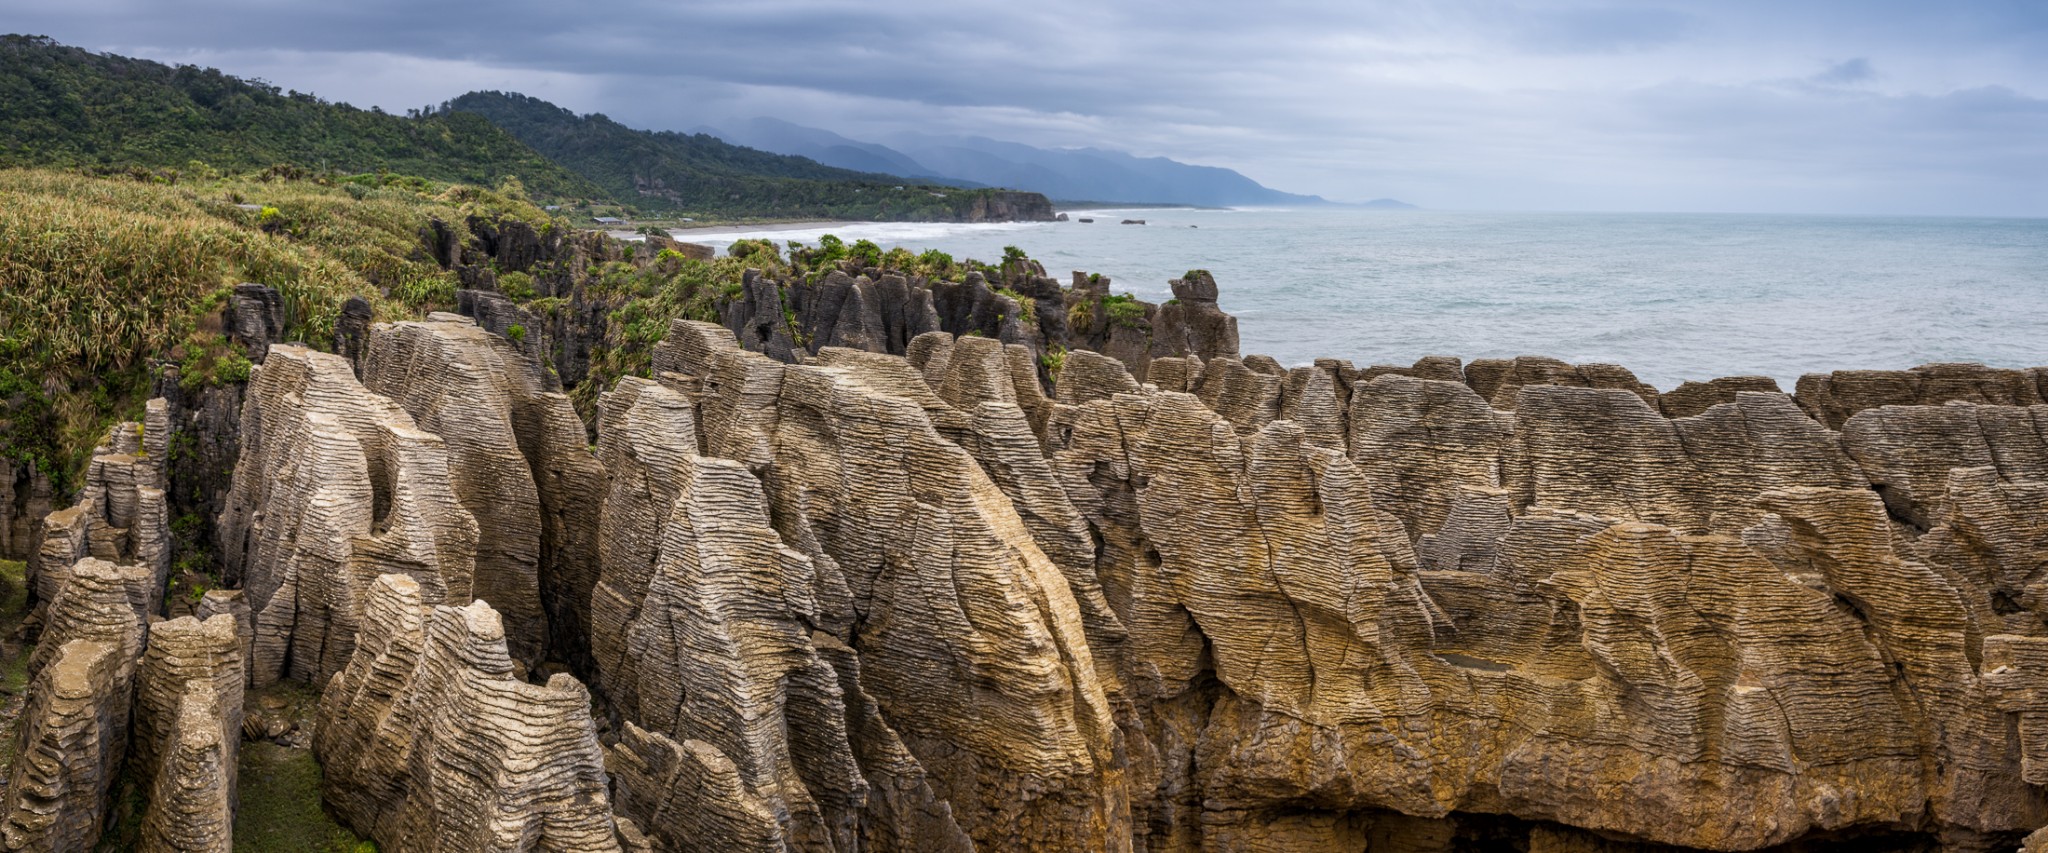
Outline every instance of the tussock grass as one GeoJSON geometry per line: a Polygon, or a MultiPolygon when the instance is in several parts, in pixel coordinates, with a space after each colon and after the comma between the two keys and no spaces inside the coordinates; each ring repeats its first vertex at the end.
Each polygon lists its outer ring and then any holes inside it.
{"type": "Polygon", "coordinates": [[[512,184],[502,191],[370,175],[341,181],[274,180],[246,177],[180,185],[46,170],[0,170],[0,454],[35,463],[65,490],[108,422],[138,414],[154,361],[209,365],[222,361],[227,349],[217,320],[234,283],[257,282],[275,287],[283,297],[287,338],[329,348],[340,307],[352,295],[368,298],[383,319],[451,308],[457,281],[430,258],[422,234],[436,217],[468,240],[465,218],[473,212],[509,215],[557,227],[512,184]]]}

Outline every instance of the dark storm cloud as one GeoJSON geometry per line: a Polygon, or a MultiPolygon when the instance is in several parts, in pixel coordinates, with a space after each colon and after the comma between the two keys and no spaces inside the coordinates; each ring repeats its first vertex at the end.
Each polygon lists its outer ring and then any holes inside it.
{"type": "Polygon", "coordinates": [[[1399,0],[1395,2],[1089,2],[1061,0],[990,4],[913,0],[863,5],[785,0],[711,4],[617,0],[600,5],[512,0],[474,7],[381,1],[301,5],[247,0],[87,0],[12,10],[0,25],[98,49],[211,66],[357,104],[404,110],[479,88],[515,89],[648,128],[685,129],[769,114],[867,139],[909,131],[977,134],[1044,145],[1095,145],[1236,168],[1275,187],[1353,199],[1391,194],[1439,207],[1720,209],[2048,214],[2048,5],[2033,0],[1809,2],[1599,2],[1595,0],[1399,0]]]}

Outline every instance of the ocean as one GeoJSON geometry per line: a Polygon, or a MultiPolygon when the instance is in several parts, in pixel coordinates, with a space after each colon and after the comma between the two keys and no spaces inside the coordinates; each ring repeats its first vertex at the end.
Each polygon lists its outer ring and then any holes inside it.
{"type": "Polygon", "coordinates": [[[2048,220],[1695,214],[1392,212],[1334,209],[1070,209],[1068,222],[983,224],[861,223],[798,230],[680,231],[677,237],[725,246],[741,235],[815,243],[822,234],[995,261],[1007,245],[1019,246],[1064,283],[1072,269],[1111,276],[1114,288],[1154,302],[1170,298],[1168,282],[1190,268],[1208,268],[1220,284],[1220,306],[1238,317],[1243,352],[1269,354],[1288,366],[1334,356],[1358,364],[1408,364],[1424,354],[1456,355],[1466,360],[1543,354],[1575,363],[1615,362],[1663,391],[1685,380],[1749,374],[1772,376],[1789,392],[1800,374],[1841,369],[1899,369],[1936,361],[1974,361],[2002,367],[2048,365],[2048,220]]]}

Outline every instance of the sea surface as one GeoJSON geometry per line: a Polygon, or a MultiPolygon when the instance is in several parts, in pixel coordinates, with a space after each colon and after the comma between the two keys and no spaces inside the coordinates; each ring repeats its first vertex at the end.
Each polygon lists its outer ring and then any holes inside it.
{"type": "Polygon", "coordinates": [[[1190,268],[1208,268],[1219,282],[1221,307],[1238,317],[1243,352],[1269,354],[1288,366],[1334,356],[1358,364],[1408,364],[1428,353],[1494,359],[1525,354],[1623,365],[1663,391],[1683,381],[1752,373],[1773,377],[1789,392],[1800,374],[1845,369],[1899,369],[1936,361],[1974,361],[2002,367],[2048,366],[2048,220],[1695,214],[1500,213],[1331,209],[1067,210],[1095,222],[983,224],[859,223],[789,230],[682,231],[677,236],[724,247],[741,235],[814,243],[823,234],[994,261],[1008,244],[1020,247],[1064,283],[1072,269],[1111,276],[1114,288],[1154,302],[1170,298],[1168,282],[1190,268]]]}

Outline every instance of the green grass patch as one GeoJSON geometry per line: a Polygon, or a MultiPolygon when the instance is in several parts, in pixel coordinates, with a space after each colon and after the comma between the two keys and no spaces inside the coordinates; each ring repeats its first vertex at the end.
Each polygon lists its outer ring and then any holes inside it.
{"type": "Polygon", "coordinates": [[[320,796],[321,770],[310,750],[285,748],[264,740],[241,744],[238,779],[240,802],[234,825],[234,849],[239,853],[371,853],[376,847],[333,820],[322,808],[320,796]]]}
{"type": "MultiPolygon", "coordinates": [[[[28,678],[26,668],[31,648],[12,640],[27,612],[27,585],[25,577],[25,562],[0,560],[0,732],[12,733],[25,701],[28,678]]],[[[6,778],[16,757],[18,746],[13,736],[0,737],[0,778],[6,778]]]]}
{"type": "Polygon", "coordinates": [[[284,300],[285,338],[328,346],[341,305],[352,295],[368,298],[379,318],[400,318],[453,307],[457,279],[431,258],[422,236],[437,218],[466,240],[468,215],[516,218],[555,228],[555,221],[524,197],[515,181],[497,190],[393,177],[351,181],[256,175],[167,183],[35,169],[0,169],[0,453],[37,465],[65,495],[110,422],[139,416],[155,361],[181,362],[188,390],[246,379],[250,365],[222,336],[220,314],[234,283],[255,281],[277,288],[284,300]]]}

